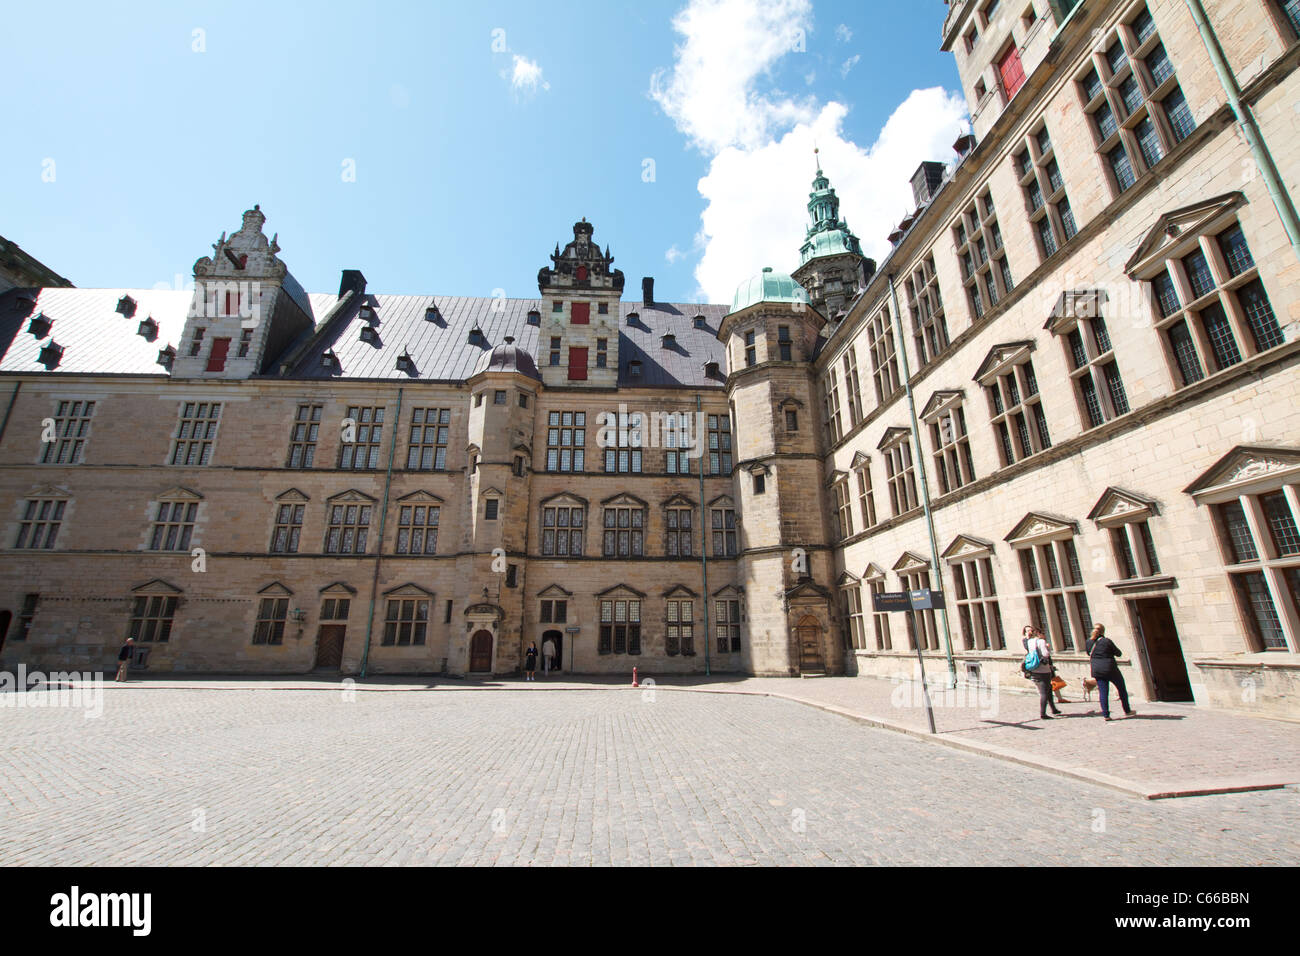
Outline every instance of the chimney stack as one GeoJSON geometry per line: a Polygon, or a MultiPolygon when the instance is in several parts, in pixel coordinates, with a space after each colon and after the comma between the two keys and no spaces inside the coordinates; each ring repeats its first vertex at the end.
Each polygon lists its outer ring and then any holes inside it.
{"type": "Polygon", "coordinates": [[[644,306],[652,306],[655,304],[654,295],[654,277],[645,277],[642,280],[643,300],[644,306]]]}

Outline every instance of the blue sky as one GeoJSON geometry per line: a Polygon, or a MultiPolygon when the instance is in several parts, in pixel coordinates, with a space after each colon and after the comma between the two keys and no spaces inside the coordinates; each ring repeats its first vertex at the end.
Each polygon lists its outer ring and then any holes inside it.
{"type": "Polygon", "coordinates": [[[871,250],[907,208],[907,176],[921,159],[949,159],[963,110],[951,57],[938,51],[942,1],[680,0],[674,3],[227,3],[23,4],[8,9],[6,57],[19,94],[8,103],[8,143],[0,158],[5,200],[0,232],[81,287],[176,285],[223,232],[237,229],[242,211],[260,202],[291,270],[310,291],[334,290],[342,268],[360,268],[377,292],[534,297],[537,271],[580,216],[591,220],[628,278],[628,298],[640,298],[639,277],[654,274],[660,300],[728,300],[733,286],[764,265],[794,268],[817,140],[849,220],[871,250]]]}

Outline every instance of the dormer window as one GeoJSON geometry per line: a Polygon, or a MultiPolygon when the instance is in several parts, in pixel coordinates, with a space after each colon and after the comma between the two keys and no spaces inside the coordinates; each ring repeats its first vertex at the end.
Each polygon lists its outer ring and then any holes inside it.
{"type": "Polygon", "coordinates": [[[164,349],[160,349],[155,363],[170,370],[172,366],[176,353],[175,348],[168,344],[164,349]]]}
{"type": "Polygon", "coordinates": [[[597,306],[597,313],[603,315],[608,314],[608,303],[604,302],[600,302],[597,306]]]}
{"type": "Polygon", "coordinates": [[[378,340],[377,330],[373,326],[368,325],[361,327],[360,334],[360,340],[373,344],[377,344],[378,340]]]}
{"type": "Polygon", "coordinates": [[[333,370],[337,368],[338,364],[338,359],[336,354],[332,348],[321,355],[320,364],[322,368],[333,370]]]}
{"type": "Polygon", "coordinates": [[[363,320],[370,321],[374,319],[374,310],[372,306],[368,305],[361,305],[359,312],[360,316],[363,320]]]}
{"type": "Polygon", "coordinates": [[[483,330],[477,326],[470,330],[468,338],[468,343],[472,345],[483,345],[485,340],[483,330]]]}
{"type": "Polygon", "coordinates": [[[674,334],[668,333],[663,335],[661,340],[663,348],[672,349],[676,348],[677,342],[674,334]]]}
{"type": "Polygon", "coordinates": [[[51,340],[41,351],[39,355],[39,361],[48,368],[52,368],[58,365],[64,352],[64,347],[51,340]]]}
{"type": "Polygon", "coordinates": [[[627,315],[627,322],[630,326],[639,324],[639,313],[632,312],[627,315]]]}
{"type": "Polygon", "coordinates": [[[137,334],[151,341],[156,337],[159,329],[158,323],[150,316],[139,323],[137,334]]]}
{"type": "Polygon", "coordinates": [[[403,354],[399,356],[396,361],[396,369],[405,372],[412,372],[414,368],[413,360],[408,351],[404,350],[403,354]]]}
{"type": "Polygon", "coordinates": [[[642,373],[642,362],[639,360],[630,360],[628,367],[629,375],[632,377],[640,377],[642,373]]]}
{"type": "Polygon", "coordinates": [[[443,318],[438,308],[434,305],[431,305],[426,308],[425,316],[425,320],[439,324],[443,324],[443,318]]]}
{"type": "Polygon", "coordinates": [[[37,339],[46,337],[49,333],[53,322],[42,313],[38,313],[31,321],[27,330],[37,339]]]}
{"type": "Polygon", "coordinates": [[[534,326],[540,326],[540,313],[535,309],[528,311],[527,318],[527,324],[534,326]]]}
{"type": "Polygon", "coordinates": [[[251,348],[253,331],[252,329],[242,329],[237,353],[237,357],[243,358],[248,356],[251,348]]]}
{"type": "Polygon", "coordinates": [[[133,298],[128,295],[123,295],[118,301],[116,308],[117,312],[127,318],[131,318],[135,313],[137,304],[133,298]]]}
{"type": "Polygon", "coordinates": [[[709,362],[705,364],[705,375],[709,378],[716,378],[720,377],[720,368],[718,362],[709,362]]]}
{"type": "Polygon", "coordinates": [[[706,329],[706,320],[704,315],[695,315],[693,321],[695,329],[706,329]]]}

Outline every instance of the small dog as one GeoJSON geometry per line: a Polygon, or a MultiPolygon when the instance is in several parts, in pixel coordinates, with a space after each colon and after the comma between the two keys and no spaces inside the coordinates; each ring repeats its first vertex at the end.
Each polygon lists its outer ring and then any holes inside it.
{"type": "Polygon", "coordinates": [[[1089,677],[1084,677],[1082,680],[1082,685],[1084,690],[1085,700],[1091,700],[1091,694],[1097,687],[1097,682],[1095,678],[1089,677]]]}

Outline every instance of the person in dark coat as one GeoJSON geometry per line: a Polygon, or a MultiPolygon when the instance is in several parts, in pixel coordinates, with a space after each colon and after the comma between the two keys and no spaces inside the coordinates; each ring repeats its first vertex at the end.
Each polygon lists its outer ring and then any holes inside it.
{"type": "Polygon", "coordinates": [[[115,679],[118,682],[125,682],[128,676],[131,658],[133,654],[134,646],[134,638],[128,638],[120,648],[118,656],[118,667],[115,679]]]}
{"type": "Polygon", "coordinates": [[[1114,683],[1126,716],[1133,716],[1136,712],[1130,706],[1126,685],[1116,659],[1121,656],[1121,652],[1113,642],[1105,636],[1104,624],[1097,623],[1094,627],[1090,638],[1086,643],[1086,649],[1090,656],[1092,677],[1096,680],[1103,718],[1108,721],[1112,720],[1109,711],[1109,684],[1114,683]]]}
{"type": "Polygon", "coordinates": [[[535,680],[535,674],[538,652],[535,642],[531,642],[526,652],[525,657],[526,680],[535,680]]]}

